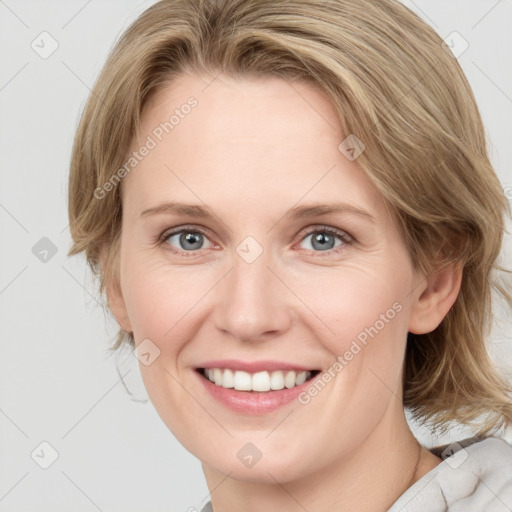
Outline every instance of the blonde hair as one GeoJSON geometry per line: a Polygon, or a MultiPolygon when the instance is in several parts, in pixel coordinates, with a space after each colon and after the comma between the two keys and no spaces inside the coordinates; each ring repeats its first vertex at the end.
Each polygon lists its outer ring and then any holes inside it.
{"type": "MultiPolygon", "coordinates": [[[[457,300],[438,328],[424,335],[408,334],[402,399],[416,419],[444,432],[452,420],[473,427],[482,435],[511,423],[510,385],[492,364],[485,343],[491,324],[492,288],[497,289],[511,306],[512,295],[496,280],[495,271],[504,269],[496,264],[510,207],[489,159],[482,120],[471,89],[459,64],[432,28],[402,4],[391,0],[161,0],[147,9],[124,33],[111,52],[87,102],[76,133],[71,160],[69,188],[69,219],[73,242],[69,256],[85,251],[89,266],[100,279],[100,295],[108,284],[119,287],[119,249],[122,209],[120,186],[98,199],[95,193],[123,165],[140,125],[141,114],[148,98],[182,72],[206,73],[214,76],[220,72],[236,77],[267,75],[310,81],[326,93],[337,110],[344,135],[355,134],[367,147],[356,161],[384,197],[394,213],[415,267],[428,273],[454,262],[463,265],[462,285],[457,300]],[[100,261],[101,247],[109,248],[107,260],[100,261]]],[[[120,331],[112,350],[134,342],[133,334],[120,331]]]]}

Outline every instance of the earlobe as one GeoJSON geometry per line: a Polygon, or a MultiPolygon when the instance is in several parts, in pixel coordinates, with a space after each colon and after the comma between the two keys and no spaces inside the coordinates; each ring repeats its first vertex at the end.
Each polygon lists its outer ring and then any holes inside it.
{"type": "MultiPolygon", "coordinates": [[[[119,281],[107,275],[107,279],[105,285],[105,289],[109,308],[122,330],[131,334],[132,329],[127,312],[126,306],[119,281]]],[[[101,251],[100,256],[101,267],[104,273],[107,266],[107,260],[108,248],[104,247],[101,251]]]]}
{"type": "Polygon", "coordinates": [[[411,309],[411,313],[409,323],[409,332],[416,334],[425,334],[436,329],[445,317],[457,299],[461,286],[463,269],[461,262],[450,266],[439,271],[431,273],[424,278],[423,286],[419,288],[419,292],[411,309]]]}

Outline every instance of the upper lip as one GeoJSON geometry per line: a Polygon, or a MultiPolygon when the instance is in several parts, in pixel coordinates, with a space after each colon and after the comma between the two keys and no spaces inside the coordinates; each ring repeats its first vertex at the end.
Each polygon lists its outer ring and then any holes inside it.
{"type": "Polygon", "coordinates": [[[208,361],[197,365],[196,368],[218,368],[236,370],[252,373],[263,371],[291,370],[296,371],[310,371],[317,368],[307,367],[301,365],[278,361],[267,360],[247,362],[245,361],[229,359],[224,360],[220,360],[208,361]]]}

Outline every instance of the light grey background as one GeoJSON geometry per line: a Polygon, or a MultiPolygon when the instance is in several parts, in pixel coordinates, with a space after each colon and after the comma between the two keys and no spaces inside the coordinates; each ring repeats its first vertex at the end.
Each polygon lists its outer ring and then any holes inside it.
{"type": "MultiPolygon", "coordinates": [[[[174,439],[147,399],[135,358],[128,354],[118,365],[135,400],[131,400],[116,371],[115,358],[106,352],[116,327],[111,317],[105,316],[83,256],[66,257],[71,241],[67,227],[67,180],[72,139],[83,106],[108,52],[124,28],[152,3],[130,0],[48,1],[0,1],[1,64],[0,69],[0,157],[1,161],[0,190],[1,261],[0,270],[0,512],[42,511],[184,511],[202,506],[209,495],[199,462],[174,439]],[[50,239],[57,252],[43,263],[32,250],[43,236],[50,239]],[[40,53],[51,50],[52,38],[59,44],[55,52],[44,59],[30,46],[34,40],[40,53]],[[37,465],[51,462],[51,449],[39,443],[47,441],[59,455],[47,470],[37,465]]],[[[512,0],[418,0],[404,2],[428,22],[444,38],[456,30],[470,45],[458,58],[475,92],[489,137],[493,163],[510,198],[512,194],[510,123],[512,116],[512,0]]],[[[501,312],[496,318],[491,349],[496,361],[511,368],[512,348],[511,324],[501,312]]],[[[430,446],[463,438],[465,431],[453,430],[448,438],[432,439],[426,431],[413,427],[420,440],[430,446]]],[[[501,261],[510,265],[512,250],[509,236],[501,261]]]]}

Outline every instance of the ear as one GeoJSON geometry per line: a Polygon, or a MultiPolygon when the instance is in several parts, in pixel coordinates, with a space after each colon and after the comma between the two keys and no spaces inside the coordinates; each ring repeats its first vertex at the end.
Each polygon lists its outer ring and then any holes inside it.
{"type": "MultiPolygon", "coordinates": [[[[120,284],[118,279],[111,276],[105,283],[105,288],[109,307],[120,327],[124,331],[130,333],[132,330],[120,284]]],[[[100,262],[103,272],[107,268],[107,264],[109,253],[109,247],[105,245],[100,249],[100,262]]],[[[115,257],[119,258],[119,254],[115,257]]],[[[113,273],[117,275],[119,273],[113,273]]]]}
{"type": "Polygon", "coordinates": [[[409,320],[409,332],[416,334],[423,334],[428,333],[436,329],[445,317],[455,302],[460,290],[463,272],[461,263],[457,263],[438,271],[432,273],[423,278],[422,286],[413,303],[409,320]]]}

